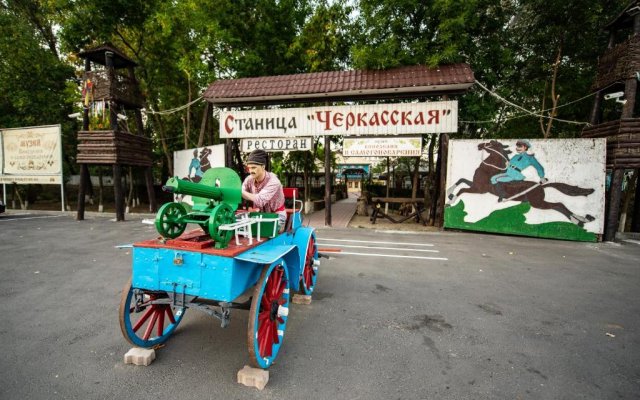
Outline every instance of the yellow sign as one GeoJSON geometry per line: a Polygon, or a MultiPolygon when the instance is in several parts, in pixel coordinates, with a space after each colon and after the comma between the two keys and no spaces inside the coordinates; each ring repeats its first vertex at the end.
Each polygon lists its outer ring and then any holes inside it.
{"type": "Polygon", "coordinates": [[[422,138],[418,136],[416,137],[369,137],[345,138],[343,142],[343,156],[381,156],[404,157],[420,157],[422,153],[422,138]]]}
{"type": "Polygon", "coordinates": [[[62,172],[61,149],[61,129],[59,125],[46,126],[10,129],[0,131],[2,150],[0,154],[0,183],[19,183],[60,184],[62,172]]]}

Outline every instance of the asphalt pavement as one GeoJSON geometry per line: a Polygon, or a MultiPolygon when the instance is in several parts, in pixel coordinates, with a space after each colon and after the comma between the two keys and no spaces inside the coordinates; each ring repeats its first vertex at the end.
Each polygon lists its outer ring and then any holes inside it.
{"type": "Polygon", "coordinates": [[[233,310],[229,327],[222,329],[218,320],[190,309],[172,338],[156,354],[157,358],[148,368],[123,364],[123,355],[132,347],[122,336],[117,318],[120,294],[131,273],[131,249],[115,247],[158,236],[154,227],[131,215],[122,223],[94,213],[77,222],[71,215],[32,213],[0,215],[0,355],[0,399],[169,399],[640,399],[640,242],[586,243],[456,232],[413,233],[362,229],[318,229],[319,246],[330,251],[322,260],[316,290],[311,305],[292,305],[281,354],[270,369],[270,380],[263,392],[236,384],[236,373],[249,361],[246,345],[247,311],[233,310]]]}

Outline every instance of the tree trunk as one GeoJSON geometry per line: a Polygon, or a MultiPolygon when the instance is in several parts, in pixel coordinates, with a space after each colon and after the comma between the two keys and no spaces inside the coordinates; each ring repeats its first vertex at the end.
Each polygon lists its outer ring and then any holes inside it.
{"type": "Polygon", "coordinates": [[[121,171],[122,167],[118,164],[113,164],[113,178],[115,203],[116,213],[116,221],[125,221],[124,204],[124,198],[122,190],[122,184],[121,179],[122,175],[121,171]]]}
{"type": "Polygon", "coordinates": [[[411,196],[414,200],[417,196],[417,190],[419,186],[419,175],[420,157],[416,157],[414,162],[414,166],[412,182],[412,194],[411,196]]]}
{"type": "Polygon", "coordinates": [[[190,133],[190,109],[191,97],[191,93],[190,74],[186,71],[184,72],[186,73],[188,80],[188,103],[186,111],[186,116],[184,120],[184,148],[185,150],[189,148],[188,141],[188,140],[190,133]]]}
{"type": "Polygon", "coordinates": [[[98,202],[99,202],[98,206],[98,210],[99,212],[103,212],[104,208],[103,199],[104,186],[103,179],[103,171],[102,167],[98,167],[98,179],[99,187],[98,202]]]}
{"type": "Polygon", "coordinates": [[[303,164],[303,184],[305,195],[305,201],[309,201],[311,200],[310,191],[310,186],[309,177],[310,173],[309,168],[309,160],[310,156],[309,152],[305,152],[305,161],[303,164]]]}
{"type": "Polygon", "coordinates": [[[434,151],[436,143],[437,138],[437,134],[432,134],[430,138],[430,141],[428,149],[428,172],[430,177],[433,175],[434,171],[434,151]]]}
{"type": "Polygon", "coordinates": [[[197,147],[202,147],[204,144],[204,138],[209,122],[210,111],[212,106],[209,102],[205,102],[205,106],[203,112],[203,116],[201,124],[200,132],[198,140],[197,147]]]}
{"type": "Polygon", "coordinates": [[[13,185],[13,197],[14,201],[13,202],[12,207],[15,208],[15,197],[17,196],[20,205],[20,209],[24,210],[25,208],[26,210],[26,206],[19,191],[18,185],[15,182],[13,185]]]}
{"type": "Polygon", "coordinates": [[[619,232],[624,232],[625,230],[626,223],[628,211],[632,196],[634,195],[635,189],[638,182],[638,178],[637,174],[638,170],[634,170],[633,174],[628,180],[626,189],[621,209],[620,225],[618,229],[619,232]]]}
{"type": "Polygon", "coordinates": [[[132,206],[134,204],[133,199],[133,191],[134,187],[133,180],[133,174],[132,167],[128,167],[128,194],[127,196],[126,207],[128,211],[132,206]]]}
{"type": "Polygon", "coordinates": [[[434,199],[437,204],[436,214],[434,221],[436,227],[444,227],[444,209],[446,185],[446,176],[448,152],[448,146],[449,138],[448,134],[444,133],[440,135],[439,154],[438,160],[439,170],[438,176],[437,195],[434,199]]]}
{"type": "Polygon", "coordinates": [[[553,118],[557,115],[557,106],[560,95],[556,95],[556,83],[558,71],[561,62],[561,58],[563,43],[563,38],[561,38],[556,59],[553,65],[553,73],[551,85],[551,94],[552,106],[549,119],[547,125],[546,129],[543,133],[545,139],[549,138],[551,134],[551,130],[553,122],[553,118]]]}
{"type": "Polygon", "coordinates": [[[615,241],[615,234],[618,230],[621,195],[621,188],[623,179],[624,171],[623,169],[617,168],[612,171],[612,178],[609,193],[607,214],[605,224],[604,241],[615,241]]]}
{"type": "Polygon", "coordinates": [[[169,176],[174,176],[174,172],[172,154],[169,149],[165,136],[164,127],[158,115],[159,114],[152,114],[157,126],[157,130],[165,157],[166,157],[168,170],[169,172],[169,176]]]}
{"type": "Polygon", "coordinates": [[[330,136],[325,136],[324,144],[325,157],[325,218],[325,226],[332,226],[331,199],[331,168],[330,145],[330,136]]]}

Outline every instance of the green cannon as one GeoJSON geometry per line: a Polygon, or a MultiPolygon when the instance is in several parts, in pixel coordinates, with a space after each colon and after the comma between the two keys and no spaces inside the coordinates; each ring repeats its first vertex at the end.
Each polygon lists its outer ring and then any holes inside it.
{"type": "Polygon", "coordinates": [[[241,191],[242,184],[240,178],[234,170],[227,168],[211,168],[204,173],[199,183],[192,182],[174,177],[167,180],[162,190],[172,193],[192,196],[193,204],[189,213],[183,204],[176,202],[167,203],[160,208],[155,219],[155,225],[158,232],[165,238],[176,238],[184,232],[188,223],[198,224],[215,242],[215,248],[226,248],[233,235],[233,231],[219,229],[221,225],[235,223],[235,212],[242,200],[241,191]]]}

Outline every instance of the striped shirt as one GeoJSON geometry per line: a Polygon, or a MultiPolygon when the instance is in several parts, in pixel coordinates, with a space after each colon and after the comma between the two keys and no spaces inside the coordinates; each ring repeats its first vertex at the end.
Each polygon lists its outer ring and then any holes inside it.
{"type": "Polygon", "coordinates": [[[282,186],[277,176],[271,172],[265,171],[265,177],[262,182],[257,183],[252,175],[247,176],[244,181],[242,186],[244,190],[255,195],[255,199],[253,203],[254,207],[258,208],[264,212],[275,212],[282,213],[286,216],[284,205],[285,200],[282,186]]]}

